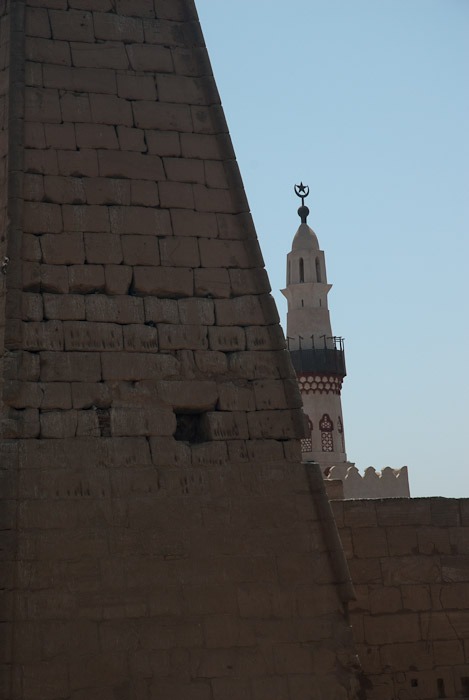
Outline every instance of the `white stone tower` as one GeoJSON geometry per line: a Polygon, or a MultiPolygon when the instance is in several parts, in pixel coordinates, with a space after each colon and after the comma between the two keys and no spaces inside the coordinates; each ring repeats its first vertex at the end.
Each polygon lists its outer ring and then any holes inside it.
{"type": "Polygon", "coordinates": [[[309,187],[302,184],[295,186],[295,193],[302,198],[302,206],[297,210],[302,221],[293,240],[292,249],[287,258],[287,286],[282,292],[288,301],[287,334],[290,352],[297,375],[305,411],[310,423],[311,437],[302,441],[303,460],[319,462],[326,475],[332,465],[351,465],[347,462],[341,402],[341,388],[343,379],[346,374],[343,339],[332,335],[327,296],[332,285],[328,284],[327,279],[324,253],[319,247],[317,236],[307,224],[308,209],[304,204],[304,199],[309,193],[309,187]]]}

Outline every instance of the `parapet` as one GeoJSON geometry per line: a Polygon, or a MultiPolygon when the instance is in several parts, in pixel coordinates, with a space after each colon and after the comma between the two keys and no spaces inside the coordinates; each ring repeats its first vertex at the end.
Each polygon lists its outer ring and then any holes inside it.
{"type": "Polygon", "coordinates": [[[398,469],[393,469],[386,466],[380,473],[370,466],[361,475],[357,467],[345,465],[332,466],[325,481],[340,479],[343,483],[344,499],[381,498],[410,498],[410,493],[407,466],[398,469]]]}

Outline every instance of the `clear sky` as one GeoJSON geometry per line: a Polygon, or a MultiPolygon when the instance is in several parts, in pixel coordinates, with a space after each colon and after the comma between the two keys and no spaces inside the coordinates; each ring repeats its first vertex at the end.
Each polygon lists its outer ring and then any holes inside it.
{"type": "Polygon", "coordinates": [[[196,0],[201,22],[269,276],[283,324],[287,303],[278,290],[285,286],[286,255],[299,222],[293,185],[301,180],[311,187],[309,225],[315,230],[325,254],[329,282],[334,285],[329,295],[333,334],[345,336],[348,375],[343,385],[342,400],[348,458],[361,469],[408,466],[412,496],[469,496],[468,322],[469,136],[469,4],[468,0],[300,0],[290,3],[278,0],[196,0]]]}

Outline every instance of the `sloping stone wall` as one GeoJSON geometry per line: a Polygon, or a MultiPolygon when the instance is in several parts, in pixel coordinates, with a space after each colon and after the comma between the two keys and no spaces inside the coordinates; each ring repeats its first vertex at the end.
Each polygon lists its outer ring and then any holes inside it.
{"type": "Polygon", "coordinates": [[[9,76],[15,78],[10,111],[8,243],[11,261],[3,281],[7,290],[3,440],[1,448],[4,606],[2,633],[1,697],[7,700],[242,700],[325,700],[355,697],[357,665],[345,611],[349,596],[337,576],[340,548],[329,549],[333,524],[320,522],[317,503],[324,491],[321,479],[313,494],[300,458],[299,439],[305,434],[300,397],[269,286],[193,4],[182,0],[16,0],[11,4],[9,76]]]}
{"type": "Polygon", "coordinates": [[[345,501],[331,501],[357,595],[357,601],[351,604],[351,621],[361,660],[369,685],[366,696],[374,700],[456,698],[469,697],[469,499],[418,498],[414,499],[400,499],[345,501]]]}

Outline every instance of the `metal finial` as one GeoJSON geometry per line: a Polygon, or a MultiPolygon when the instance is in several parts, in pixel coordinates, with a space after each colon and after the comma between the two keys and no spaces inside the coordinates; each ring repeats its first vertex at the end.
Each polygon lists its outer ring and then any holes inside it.
{"type": "Polygon", "coordinates": [[[307,217],[310,213],[308,207],[306,207],[304,203],[304,199],[309,195],[310,190],[309,186],[305,185],[301,182],[300,185],[295,185],[294,190],[296,195],[301,198],[302,202],[301,206],[298,210],[298,215],[300,216],[302,224],[307,222],[307,217]]]}

